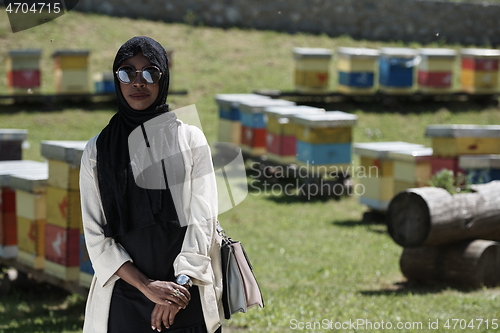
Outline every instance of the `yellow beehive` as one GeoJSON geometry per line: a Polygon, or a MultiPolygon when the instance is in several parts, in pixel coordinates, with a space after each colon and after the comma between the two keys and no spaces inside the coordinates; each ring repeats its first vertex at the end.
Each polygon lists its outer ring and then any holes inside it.
{"type": "Polygon", "coordinates": [[[471,155],[500,154],[500,125],[429,125],[426,129],[426,136],[431,137],[432,141],[433,155],[443,157],[457,157],[461,155],[471,155]]]}
{"type": "Polygon", "coordinates": [[[451,49],[437,48],[422,48],[418,50],[421,60],[418,66],[418,76],[417,78],[419,90],[425,93],[443,93],[448,92],[452,89],[453,81],[453,70],[455,65],[456,55],[456,51],[451,49]]]}
{"type": "Polygon", "coordinates": [[[339,79],[338,91],[348,94],[373,94],[375,87],[375,76],[377,61],[380,54],[378,50],[366,48],[339,47],[337,50],[337,67],[339,79]]]}
{"type": "Polygon", "coordinates": [[[300,92],[309,93],[324,93],[328,92],[329,78],[329,64],[333,53],[330,49],[316,48],[293,48],[293,54],[295,62],[295,89],[300,92]]]}
{"type": "Polygon", "coordinates": [[[490,49],[461,49],[461,82],[462,90],[469,93],[478,94],[492,94],[498,92],[498,76],[499,70],[500,50],[490,49]]]}
{"type": "Polygon", "coordinates": [[[50,186],[65,189],[75,190],[79,190],[79,174],[80,170],[78,166],[68,164],[64,161],[61,161],[49,159],[48,161],[49,169],[49,176],[47,184],[50,186]]]}
{"type": "Polygon", "coordinates": [[[433,152],[431,148],[425,148],[413,150],[388,152],[388,157],[394,161],[394,195],[406,189],[418,187],[427,186],[431,176],[431,163],[430,163],[433,152]]]}
{"type": "Polygon", "coordinates": [[[76,69],[74,70],[70,69],[66,70],[61,70],[59,69],[55,71],[56,87],[56,93],[90,93],[89,79],[88,70],[82,70],[76,69]]]}
{"type": "Polygon", "coordinates": [[[17,260],[26,265],[37,269],[41,269],[44,267],[45,239],[45,220],[32,220],[19,216],[17,217],[18,251],[17,260]]]}
{"type": "Polygon", "coordinates": [[[394,192],[395,183],[394,176],[394,161],[389,156],[389,152],[394,151],[417,150],[425,147],[421,145],[403,142],[375,142],[373,143],[362,143],[354,144],[354,152],[360,156],[360,168],[356,173],[359,182],[363,188],[363,193],[360,197],[360,202],[375,210],[384,211],[386,210],[395,193],[394,192]]]}
{"type": "Polygon", "coordinates": [[[80,194],[79,190],[68,190],[47,186],[47,223],[64,228],[77,229],[81,229],[82,221],[80,199],[80,194]]]}
{"type": "Polygon", "coordinates": [[[82,50],[60,50],[53,53],[52,57],[54,58],[55,68],[65,70],[85,70],[88,68],[89,58],[90,52],[82,50]]]}

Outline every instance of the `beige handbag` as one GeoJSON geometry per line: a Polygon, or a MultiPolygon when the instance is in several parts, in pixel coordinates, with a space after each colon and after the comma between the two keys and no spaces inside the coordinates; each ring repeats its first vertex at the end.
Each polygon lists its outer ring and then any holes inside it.
{"type": "Polygon", "coordinates": [[[261,292],[256,279],[253,273],[253,269],[241,243],[233,240],[225,235],[224,230],[218,225],[218,231],[222,238],[221,251],[221,257],[223,277],[223,303],[225,318],[230,319],[232,314],[239,312],[245,312],[253,306],[258,305],[263,309],[264,303],[261,292]]]}

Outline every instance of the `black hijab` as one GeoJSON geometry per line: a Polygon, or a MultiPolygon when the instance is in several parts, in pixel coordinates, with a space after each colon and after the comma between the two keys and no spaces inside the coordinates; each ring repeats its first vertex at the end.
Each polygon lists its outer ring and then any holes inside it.
{"type": "Polygon", "coordinates": [[[104,228],[105,237],[114,237],[123,235],[135,229],[149,226],[160,221],[177,221],[174,204],[169,190],[147,190],[136,185],[130,163],[130,158],[128,144],[128,137],[133,130],[145,122],[162,114],[169,111],[166,102],[168,92],[169,80],[168,60],[164,48],[156,41],[148,37],[134,37],[121,46],[116,55],[113,65],[113,74],[123,62],[141,52],[152,64],[161,69],[162,75],[159,82],[159,93],[155,101],[146,110],[135,110],[129,106],[122,94],[119,81],[114,74],[114,80],[117,97],[118,111],[113,117],[97,138],[97,167],[99,190],[107,223],[104,228]]]}

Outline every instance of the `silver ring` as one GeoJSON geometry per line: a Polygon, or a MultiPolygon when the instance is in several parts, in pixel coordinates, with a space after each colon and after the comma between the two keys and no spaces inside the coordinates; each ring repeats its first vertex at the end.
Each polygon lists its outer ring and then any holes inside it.
{"type": "Polygon", "coordinates": [[[173,292],[173,296],[175,297],[179,297],[181,294],[182,296],[182,294],[179,289],[174,289],[173,292]]]}

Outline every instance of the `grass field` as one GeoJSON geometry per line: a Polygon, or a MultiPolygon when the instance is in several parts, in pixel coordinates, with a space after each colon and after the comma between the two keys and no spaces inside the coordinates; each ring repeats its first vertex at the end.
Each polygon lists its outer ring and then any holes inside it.
{"type": "MultiPolygon", "coordinates": [[[[221,215],[220,220],[230,236],[243,242],[250,257],[264,294],[266,307],[235,316],[229,324],[233,331],[257,332],[324,331],[320,328],[298,329],[308,322],[319,322],[328,327],[331,323],[366,319],[373,323],[407,323],[409,328],[396,330],[403,332],[429,332],[429,322],[439,321],[437,332],[490,332],[493,319],[500,319],[498,307],[500,288],[469,291],[439,286],[409,286],[400,272],[398,262],[402,249],[388,236],[384,225],[362,223],[362,215],[367,209],[359,204],[356,196],[338,200],[320,200],[304,201],[292,198],[258,194],[254,191],[236,208],[221,215]],[[463,330],[444,327],[447,319],[489,320],[489,329],[484,325],[463,330]]],[[[291,55],[292,47],[299,46],[335,48],[339,46],[362,46],[371,47],[404,45],[400,43],[385,43],[300,34],[290,35],[275,32],[231,29],[227,30],[84,14],[72,12],[52,22],[27,31],[11,34],[4,11],[0,15],[0,63],[4,63],[6,50],[26,47],[43,48],[43,86],[46,93],[54,92],[51,53],[56,49],[83,48],[91,50],[91,72],[109,70],[116,51],[123,42],[135,35],[148,35],[175,50],[173,89],[189,89],[189,95],[168,97],[172,108],[196,103],[208,141],[216,141],[217,109],[214,100],[215,93],[247,93],[260,88],[292,90],[293,61],[291,55]]],[[[427,124],[500,124],[499,109],[471,103],[444,103],[439,104],[400,105],[388,110],[378,104],[350,104],[336,105],[331,108],[355,113],[360,118],[353,134],[355,142],[399,140],[430,145],[429,139],[423,136],[427,124]]],[[[102,129],[114,112],[113,104],[84,105],[68,104],[51,110],[30,106],[15,107],[0,104],[0,128],[27,128],[29,148],[24,149],[24,159],[41,160],[40,140],[88,140],[102,129]]],[[[20,286],[0,299],[0,332],[81,332],[85,299],[76,295],[69,295],[49,286],[20,286]]],[[[0,81],[0,93],[6,93],[6,84],[0,81]]],[[[368,330],[365,326],[361,331],[389,331],[381,328],[368,330]]],[[[0,78],[5,78],[5,68],[0,66],[0,78]]],[[[457,49],[461,45],[445,45],[457,49]]],[[[355,331],[347,327],[342,332],[355,331]]],[[[409,44],[415,48],[423,45],[409,44]]]]}

